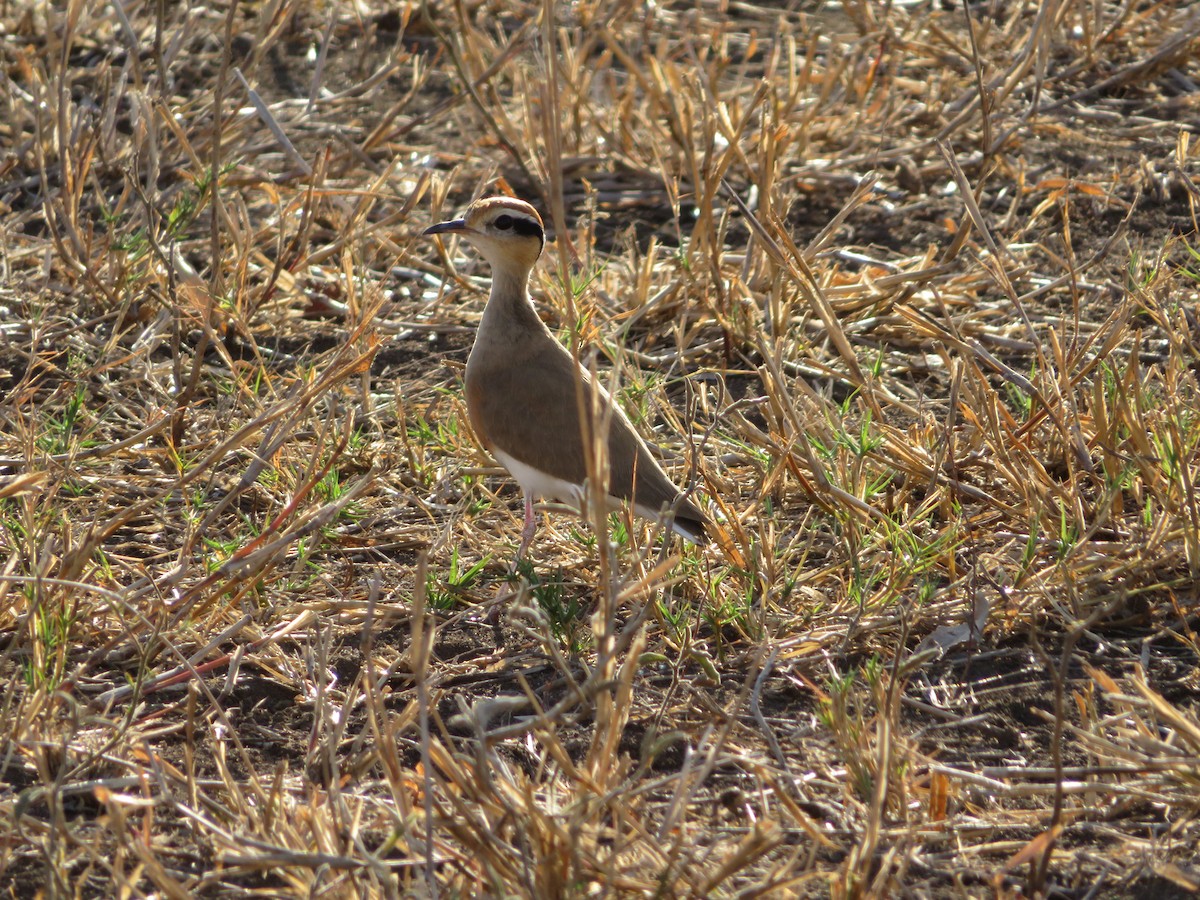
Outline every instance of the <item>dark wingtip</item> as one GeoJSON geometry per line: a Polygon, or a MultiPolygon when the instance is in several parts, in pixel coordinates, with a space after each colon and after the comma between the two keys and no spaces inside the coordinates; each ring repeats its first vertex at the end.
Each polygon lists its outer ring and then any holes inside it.
{"type": "Polygon", "coordinates": [[[696,518],[689,516],[676,516],[673,523],[679,533],[687,539],[698,546],[706,546],[710,540],[709,532],[711,525],[706,518],[696,518]]]}
{"type": "Polygon", "coordinates": [[[694,503],[687,499],[683,499],[676,510],[672,523],[675,530],[687,539],[699,546],[703,546],[709,542],[712,532],[712,524],[708,518],[694,503]]]}

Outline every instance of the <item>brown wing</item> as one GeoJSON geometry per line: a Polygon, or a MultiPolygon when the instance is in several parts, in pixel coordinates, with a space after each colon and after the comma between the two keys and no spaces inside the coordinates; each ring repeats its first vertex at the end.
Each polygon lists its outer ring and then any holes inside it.
{"type": "MultiPolygon", "coordinates": [[[[466,400],[473,427],[487,446],[493,447],[546,474],[574,484],[582,484],[587,477],[576,388],[578,370],[571,356],[554,339],[535,347],[527,346],[494,364],[469,365],[466,380],[466,400]],[[513,358],[521,359],[521,365],[513,365],[513,358]]],[[[615,408],[609,423],[608,444],[611,495],[657,512],[665,504],[674,504],[680,492],[668,478],[619,408],[615,408]]],[[[687,500],[678,509],[677,519],[690,532],[704,534],[704,515],[687,500]]],[[[583,371],[585,388],[599,391],[605,403],[612,403],[606,392],[583,371]]]]}

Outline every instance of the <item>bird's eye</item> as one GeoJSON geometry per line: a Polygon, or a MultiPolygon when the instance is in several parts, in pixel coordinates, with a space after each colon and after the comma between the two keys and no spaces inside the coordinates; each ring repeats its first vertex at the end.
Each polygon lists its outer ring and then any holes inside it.
{"type": "Polygon", "coordinates": [[[513,226],[514,222],[513,218],[507,214],[502,214],[495,219],[493,223],[494,227],[501,230],[508,230],[513,226]]]}

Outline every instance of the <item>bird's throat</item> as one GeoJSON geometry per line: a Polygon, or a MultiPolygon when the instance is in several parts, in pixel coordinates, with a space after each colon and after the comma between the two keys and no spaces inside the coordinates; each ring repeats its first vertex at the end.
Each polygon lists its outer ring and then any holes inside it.
{"type": "Polygon", "coordinates": [[[494,272],[491,293],[480,323],[476,343],[494,343],[501,347],[509,347],[534,333],[543,332],[545,327],[533,307],[528,294],[528,273],[494,272]]]}

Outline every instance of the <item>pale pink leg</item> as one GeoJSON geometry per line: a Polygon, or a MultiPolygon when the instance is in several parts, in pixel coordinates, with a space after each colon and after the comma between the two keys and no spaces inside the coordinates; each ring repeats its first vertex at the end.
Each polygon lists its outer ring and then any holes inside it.
{"type": "Polygon", "coordinates": [[[521,535],[521,542],[517,556],[518,560],[523,559],[534,536],[536,528],[536,521],[534,513],[532,496],[526,491],[524,495],[525,505],[524,525],[521,535]]]}
{"type": "MultiPolygon", "coordinates": [[[[525,509],[524,526],[521,533],[521,542],[517,556],[513,561],[510,570],[510,575],[516,573],[520,562],[524,558],[535,532],[536,526],[532,497],[525,492],[525,509]]],[[[503,643],[503,637],[499,627],[502,604],[513,596],[514,592],[509,584],[502,583],[495,598],[491,603],[485,621],[493,626],[496,632],[496,641],[498,646],[503,643]]]]}

